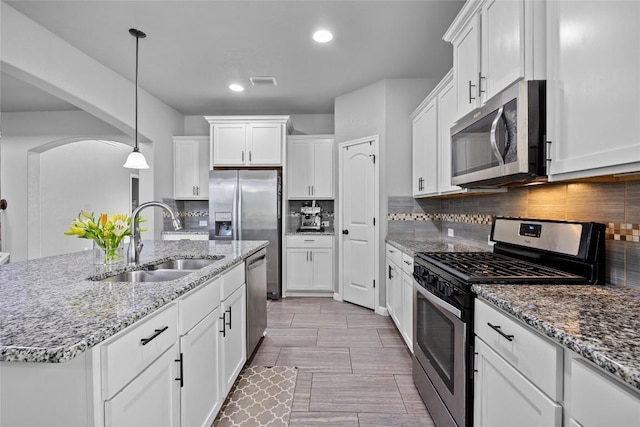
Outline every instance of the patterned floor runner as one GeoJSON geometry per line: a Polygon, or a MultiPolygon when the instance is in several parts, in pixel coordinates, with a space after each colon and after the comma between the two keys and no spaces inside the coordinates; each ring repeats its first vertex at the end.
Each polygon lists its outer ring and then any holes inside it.
{"type": "Polygon", "coordinates": [[[272,427],[288,425],[290,415],[297,375],[297,368],[280,366],[273,367],[253,366],[245,369],[241,372],[219,414],[214,422],[213,427],[232,427],[236,426],[249,427],[267,426],[272,427]]]}

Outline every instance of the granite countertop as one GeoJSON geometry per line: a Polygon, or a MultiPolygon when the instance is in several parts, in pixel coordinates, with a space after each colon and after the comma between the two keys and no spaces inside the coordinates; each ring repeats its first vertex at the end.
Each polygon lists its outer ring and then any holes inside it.
{"type": "Polygon", "coordinates": [[[299,231],[290,232],[286,232],[285,234],[286,236],[301,235],[331,235],[331,236],[335,235],[335,231],[333,230],[327,230],[325,231],[317,231],[319,232],[313,231],[303,231],[297,232],[299,231]]]}
{"type": "Polygon", "coordinates": [[[487,245],[485,248],[462,243],[448,241],[443,239],[438,236],[433,237],[415,238],[387,237],[386,242],[395,247],[404,253],[413,257],[418,252],[471,252],[492,251],[491,247],[487,245]]]}
{"type": "Polygon", "coordinates": [[[584,285],[475,285],[471,288],[479,297],[504,310],[565,347],[572,350],[635,387],[640,389],[640,317],[636,314],[640,303],[640,291],[634,288],[611,285],[602,286],[584,285]]]}
{"type": "Polygon", "coordinates": [[[108,272],[103,266],[93,267],[93,255],[91,251],[79,252],[0,266],[0,361],[53,362],[64,362],[73,358],[226,270],[267,245],[268,241],[144,241],[140,265],[135,268],[123,265],[116,271],[108,272]],[[139,269],[144,266],[179,258],[214,258],[220,255],[225,257],[208,266],[175,280],[163,282],[129,283],[93,281],[89,278],[102,278],[127,270],[139,269]]]}
{"type": "Polygon", "coordinates": [[[182,230],[172,231],[162,231],[162,234],[195,234],[193,235],[209,234],[209,231],[207,230],[184,229],[183,229],[182,230]]]}

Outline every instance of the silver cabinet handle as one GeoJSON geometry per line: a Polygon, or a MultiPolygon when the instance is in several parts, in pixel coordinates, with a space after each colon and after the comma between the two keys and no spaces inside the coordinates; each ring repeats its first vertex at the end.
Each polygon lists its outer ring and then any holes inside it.
{"type": "MultiPolygon", "coordinates": [[[[480,71],[478,74],[478,96],[480,97],[482,93],[486,93],[486,90],[482,90],[482,82],[483,78],[486,82],[486,77],[484,77],[480,74],[482,73],[480,71]]],[[[485,84],[486,86],[486,83],[485,84]]]]}
{"type": "Polygon", "coordinates": [[[310,261],[313,262],[313,253],[314,252],[310,251],[310,261]]]}
{"type": "Polygon", "coordinates": [[[252,153],[253,152],[249,151],[249,162],[253,161],[252,160],[252,153]]]}
{"type": "Polygon", "coordinates": [[[504,159],[497,146],[496,133],[497,126],[502,116],[503,112],[503,107],[501,106],[498,111],[492,123],[490,134],[490,139],[492,150],[497,158],[500,165],[504,165],[504,159]]]}
{"type": "Polygon", "coordinates": [[[473,99],[474,100],[477,98],[473,97],[472,96],[472,88],[477,86],[475,85],[473,85],[471,80],[469,80],[469,104],[471,104],[473,99]]]}
{"type": "Polygon", "coordinates": [[[192,186],[192,195],[195,195],[195,186],[192,186]]]}
{"type": "Polygon", "coordinates": [[[314,187],[312,184],[311,189],[311,195],[314,195],[314,187]]]}
{"type": "Polygon", "coordinates": [[[245,154],[243,149],[242,154],[242,162],[246,161],[245,160],[245,154]]]}

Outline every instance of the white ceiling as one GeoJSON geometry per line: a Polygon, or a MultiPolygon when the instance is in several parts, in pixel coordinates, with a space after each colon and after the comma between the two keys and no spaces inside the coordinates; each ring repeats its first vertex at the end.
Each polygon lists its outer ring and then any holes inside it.
{"type": "MultiPolygon", "coordinates": [[[[128,32],[128,28],[137,28],[147,33],[147,38],[140,41],[139,86],[186,115],[229,114],[333,114],[334,98],[385,78],[441,78],[452,66],[452,46],[442,40],[442,35],[465,2],[444,0],[400,1],[206,1],[60,1],[5,1],[16,9],[116,72],[134,81],[135,70],[135,40],[128,32]],[[334,32],[334,40],[326,45],[317,44],[311,40],[311,33],[322,26],[334,32]],[[274,76],[279,84],[274,87],[251,87],[249,76],[274,76]],[[227,87],[232,81],[243,83],[246,89],[244,93],[232,93],[227,87]]],[[[71,109],[71,105],[2,73],[1,89],[1,111],[22,111],[71,109]]]]}

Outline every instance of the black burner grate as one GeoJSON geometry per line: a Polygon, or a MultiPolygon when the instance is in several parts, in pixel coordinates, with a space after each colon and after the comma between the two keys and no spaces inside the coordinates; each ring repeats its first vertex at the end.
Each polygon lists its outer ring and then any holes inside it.
{"type": "Polygon", "coordinates": [[[587,281],[584,277],[536,264],[504,256],[490,252],[446,252],[442,253],[421,253],[417,256],[447,271],[465,282],[472,283],[505,282],[526,283],[561,282],[567,283],[587,281]]]}

